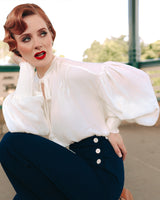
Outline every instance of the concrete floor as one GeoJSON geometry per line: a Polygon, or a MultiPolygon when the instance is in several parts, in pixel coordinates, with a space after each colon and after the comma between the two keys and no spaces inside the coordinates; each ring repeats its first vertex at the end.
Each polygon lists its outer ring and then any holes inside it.
{"type": "MultiPolygon", "coordinates": [[[[125,187],[129,189],[132,193],[135,200],[160,200],[160,126],[154,127],[146,127],[133,124],[125,125],[125,124],[120,127],[120,131],[125,143],[128,153],[127,157],[124,163],[125,165],[125,187]]],[[[0,165],[0,200],[11,200],[15,194],[14,190],[8,180],[0,165]]]]}

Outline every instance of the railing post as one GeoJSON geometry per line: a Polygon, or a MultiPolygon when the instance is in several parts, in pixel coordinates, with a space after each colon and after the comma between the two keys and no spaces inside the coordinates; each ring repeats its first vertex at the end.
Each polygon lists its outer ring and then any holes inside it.
{"type": "Polygon", "coordinates": [[[129,7],[128,11],[129,19],[129,63],[133,66],[139,68],[138,63],[140,60],[140,48],[139,31],[139,0],[128,0],[129,7]]]}

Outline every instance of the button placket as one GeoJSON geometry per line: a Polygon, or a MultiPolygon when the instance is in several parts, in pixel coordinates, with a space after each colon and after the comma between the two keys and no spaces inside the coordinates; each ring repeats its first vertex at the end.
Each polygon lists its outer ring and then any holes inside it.
{"type": "MultiPolygon", "coordinates": [[[[100,154],[101,150],[101,149],[97,147],[95,150],[96,155],[97,154],[100,154]]],[[[96,137],[94,137],[93,140],[94,143],[97,144],[99,141],[100,140],[96,137]]],[[[98,165],[101,164],[102,161],[99,157],[96,161],[96,162],[98,165]]],[[[98,145],[96,145],[96,146],[97,146],[98,145]]]]}

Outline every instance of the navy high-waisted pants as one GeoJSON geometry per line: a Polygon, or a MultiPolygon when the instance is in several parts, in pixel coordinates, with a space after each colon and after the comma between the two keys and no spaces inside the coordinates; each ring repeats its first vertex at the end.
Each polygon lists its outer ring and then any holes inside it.
{"type": "Polygon", "coordinates": [[[17,194],[14,198],[14,200],[118,200],[119,197],[123,188],[124,180],[124,171],[123,160],[117,156],[109,141],[105,137],[99,136],[93,136],[72,144],[69,146],[70,150],[49,140],[37,135],[26,133],[13,133],[7,132],[0,143],[0,160],[1,164],[17,194]]]}

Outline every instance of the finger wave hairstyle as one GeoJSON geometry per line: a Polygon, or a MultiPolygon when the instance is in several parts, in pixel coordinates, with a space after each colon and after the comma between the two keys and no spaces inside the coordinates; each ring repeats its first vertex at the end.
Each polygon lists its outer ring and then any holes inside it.
{"type": "Polygon", "coordinates": [[[6,22],[4,26],[5,32],[4,42],[8,43],[9,47],[9,50],[15,53],[16,55],[21,56],[17,49],[16,50],[17,45],[16,41],[14,37],[14,34],[19,35],[23,33],[27,28],[27,24],[25,23],[23,19],[28,16],[33,15],[38,15],[45,21],[49,31],[51,32],[52,37],[53,41],[54,41],[56,34],[56,33],[49,19],[45,13],[38,5],[34,4],[22,4],[17,6],[9,13],[9,14],[7,17],[6,22]]]}

